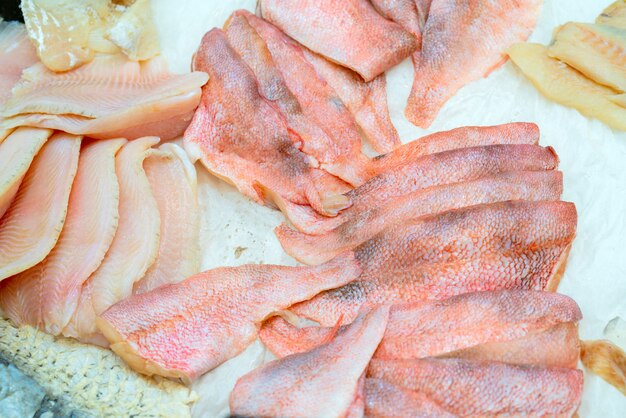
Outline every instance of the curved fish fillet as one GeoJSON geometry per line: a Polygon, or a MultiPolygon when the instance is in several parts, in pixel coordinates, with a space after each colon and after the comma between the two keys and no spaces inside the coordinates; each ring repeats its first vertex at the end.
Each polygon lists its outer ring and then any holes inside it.
{"type": "Polygon", "coordinates": [[[50,130],[22,127],[9,134],[5,140],[0,142],[0,173],[0,219],[2,217],[12,202],[27,171],[36,155],[52,133],[50,130]]]}
{"type": "Polygon", "coordinates": [[[133,296],[113,306],[98,318],[98,327],[111,343],[111,348],[137,371],[149,375],[155,374],[190,381],[243,351],[257,336],[260,323],[272,313],[285,309],[298,301],[307,300],[323,290],[344,285],[357,277],[361,270],[352,253],[348,253],[324,265],[315,267],[293,267],[266,265],[249,265],[238,267],[213,269],[193,276],[179,283],[162,286],[150,292],[133,296]]]}
{"type": "Polygon", "coordinates": [[[356,248],[355,253],[364,271],[358,280],[344,287],[323,293],[310,300],[293,307],[294,312],[326,326],[334,325],[343,314],[343,323],[351,322],[362,305],[386,303],[409,303],[427,299],[440,299],[466,292],[486,290],[511,289],[543,290],[557,288],[560,272],[575,234],[577,219],[576,207],[570,202],[537,202],[511,201],[475,206],[427,216],[393,226],[356,248]]]}
{"type": "Polygon", "coordinates": [[[65,222],[70,192],[77,168],[81,141],[81,137],[63,133],[56,133],[50,138],[37,155],[29,168],[11,205],[0,221],[0,281],[25,270],[42,261],[55,246],[65,222]]]}
{"type": "Polygon", "coordinates": [[[406,117],[415,125],[425,128],[430,126],[443,104],[466,84],[485,76],[505,62],[506,58],[505,50],[514,43],[526,40],[533,30],[541,8],[543,0],[433,0],[430,5],[429,13],[422,35],[422,49],[415,61],[415,76],[413,85],[405,111],[406,117]]]}
{"type": "Polygon", "coordinates": [[[583,375],[581,371],[567,368],[518,366],[494,362],[475,362],[457,359],[383,360],[374,359],[371,363],[367,373],[369,377],[380,379],[427,396],[443,408],[456,416],[494,416],[498,415],[570,417],[576,410],[581,400],[583,383],[583,375]]]}
{"type": "Polygon", "coordinates": [[[262,16],[277,26],[288,35],[312,50],[343,66],[351,69],[360,74],[365,81],[370,81],[406,58],[417,48],[418,44],[414,36],[395,23],[385,19],[379,15],[368,0],[262,0],[259,5],[262,16]]]}
{"type": "Polygon", "coordinates": [[[307,235],[290,228],[284,223],[274,230],[284,250],[291,256],[304,264],[319,264],[348,249],[352,249],[392,225],[421,216],[476,205],[511,200],[539,201],[544,200],[559,200],[563,189],[561,171],[516,171],[501,173],[471,181],[432,187],[394,198],[383,205],[340,217],[345,221],[340,226],[323,235],[307,235]]]}
{"type": "Polygon", "coordinates": [[[144,162],[144,168],[158,206],[161,221],[160,240],[158,256],[142,278],[135,284],[133,293],[137,294],[146,292],[165,284],[176,283],[199,272],[201,257],[199,242],[199,212],[196,187],[197,181],[195,168],[185,153],[179,146],[172,144],[164,144],[159,147],[159,154],[150,155],[144,162]]]}
{"type": "Polygon", "coordinates": [[[82,341],[101,343],[105,341],[97,334],[95,318],[112,305],[131,295],[134,283],[141,279],[157,257],[160,237],[160,216],[158,206],[143,168],[144,160],[151,155],[160,153],[150,148],[160,141],[155,137],[145,137],[128,143],[117,153],[115,164],[115,169],[119,185],[119,218],[117,230],[103,261],[84,284],[76,311],[64,331],[64,335],[77,338],[82,341]]]}
{"type": "Polygon", "coordinates": [[[369,417],[384,418],[410,417],[431,418],[454,418],[458,416],[447,411],[437,403],[420,392],[408,390],[384,380],[372,378],[365,378],[365,416],[369,417]]]}
{"type": "Polygon", "coordinates": [[[230,412],[239,416],[326,417],[339,417],[346,416],[356,398],[360,397],[359,388],[359,380],[367,368],[370,360],[384,332],[387,323],[389,307],[378,307],[366,314],[362,314],[335,339],[306,353],[301,353],[271,362],[254,370],[238,380],[230,397],[230,412]]]}
{"type": "Polygon", "coordinates": [[[22,70],[36,63],[38,59],[34,48],[29,39],[23,24],[16,22],[5,22],[0,19],[0,106],[11,96],[11,90],[21,77],[22,70]]]}
{"type": "Polygon", "coordinates": [[[80,155],[77,172],[70,195],[66,220],[56,245],[44,260],[35,266],[7,280],[0,289],[0,305],[9,318],[17,325],[27,324],[39,327],[51,334],[58,335],[68,322],[77,305],[83,283],[100,264],[113,239],[117,227],[118,209],[118,185],[115,173],[115,155],[127,140],[121,139],[92,142],[84,146],[80,155]]]}
{"type": "Polygon", "coordinates": [[[596,19],[596,23],[607,25],[623,29],[626,29],[626,2],[623,0],[617,0],[606,8],[596,19]]]}

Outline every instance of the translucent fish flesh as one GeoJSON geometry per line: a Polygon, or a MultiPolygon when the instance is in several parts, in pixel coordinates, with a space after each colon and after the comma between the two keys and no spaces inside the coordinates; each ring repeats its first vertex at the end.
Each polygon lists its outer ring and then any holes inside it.
{"type": "Polygon", "coordinates": [[[34,48],[30,42],[23,24],[16,22],[4,22],[0,18],[0,106],[11,96],[11,90],[20,78],[23,69],[29,67],[37,62],[37,56],[34,48]]]}

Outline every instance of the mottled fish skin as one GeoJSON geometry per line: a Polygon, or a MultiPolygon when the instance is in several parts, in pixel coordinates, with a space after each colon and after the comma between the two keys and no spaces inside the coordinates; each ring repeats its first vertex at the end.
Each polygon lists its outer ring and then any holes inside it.
{"type": "Polygon", "coordinates": [[[232,413],[238,416],[309,417],[343,417],[354,410],[350,407],[359,395],[359,380],[365,371],[386,327],[389,307],[378,307],[371,311],[360,315],[342,334],[331,341],[308,352],[292,355],[269,363],[251,372],[238,380],[230,398],[230,408],[232,413]]]}
{"type": "Polygon", "coordinates": [[[487,75],[504,63],[506,59],[505,50],[514,43],[526,40],[533,30],[541,8],[543,0],[500,0],[496,1],[478,0],[432,0],[422,35],[422,49],[415,63],[416,72],[413,85],[405,111],[406,118],[414,124],[423,128],[430,126],[442,106],[451,97],[464,85],[487,75]]]}
{"type": "Polygon", "coordinates": [[[254,72],[259,84],[260,91],[269,101],[277,105],[289,125],[302,139],[302,151],[316,160],[321,168],[357,187],[367,179],[367,165],[369,161],[365,155],[361,153],[361,137],[353,116],[343,104],[335,91],[322,79],[317,76],[314,68],[305,58],[302,47],[269,23],[244,10],[239,10],[232,15],[227,23],[225,31],[230,43],[254,72]]]}
{"type": "Polygon", "coordinates": [[[292,267],[265,265],[253,265],[220,268],[200,273],[176,284],[162,286],[150,292],[133,296],[113,306],[98,318],[98,327],[111,343],[111,348],[137,371],[149,375],[155,374],[190,381],[243,351],[257,336],[261,322],[274,312],[286,309],[296,302],[307,300],[322,291],[344,285],[359,276],[360,269],[352,253],[348,253],[319,267],[292,267]]]}
{"type": "Polygon", "coordinates": [[[390,227],[354,250],[363,270],[359,279],[341,288],[325,292],[308,301],[294,306],[292,311],[326,326],[332,326],[341,318],[344,323],[350,323],[362,305],[409,303],[427,299],[441,299],[466,292],[505,289],[555,290],[576,231],[577,217],[575,205],[567,202],[538,202],[513,201],[475,206],[423,217],[390,227]]]}
{"type": "Polygon", "coordinates": [[[0,105],[3,105],[6,100],[11,96],[11,91],[13,87],[19,80],[24,69],[36,63],[38,60],[35,49],[29,39],[24,25],[18,22],[6,22],[0,21],[0,105]]]}
{"type": "Polygon", "coordinates": [[[262,0],[259,5],[262,16],[277,26],[288,35],[310,49],[343,66],[351,69],[360,74],[365,81],[370,81],[406,58],[417,48],[418,44],[414,36],[395,23],[382,18],[368,0],[262,0]]]}
{"type": "Polygon", "coordinates": [[[580,370],[565,368],[510,365],[496,362],[476,362],[458,359],[430,359],[413,360],[372,360],[368,372],[369,377],[380,379],[410,390],[420,392],[448,411],[457,416],[493,416],[497,415],[570,417],[577,409],[582,395],[583,375],[580,370]]]}
{"type": "Polygon", "coordinates": [[[314,174],[307,156],[299,150],[299,137],[289,130],[285,120],[276,108],[260,95],[257,81],[252,71],[230,45],[224,33],[217,28],[206,33],[194,58],[193,68],[208,72],[210,80],[203,88],[202,99],[191,124],[185,132],[184,145],[189,154],[200,159],[209,171],[233,184],[245,195],[262,204],[266,203],[266,189],[291,202],[304,205],[309,204],[320,213],[329,214],[347,206],[349,202],[345,197],[325,194],[316,187],[314,174]]]}
{"type": "Polygon", "coordinates": [[[0,290],[0,305],[9,318],[17,325],[31,325],[40,328],[53,335],[58,335],[69,321],[78,303],[82,285],[99,266],[113,239],[118,223],[118,213],[119,191],[115,169],[115,154],[126,142],[125,138],[90,142],[83,147],[80,154],[77,173],[72,186],[65,223],[55,247],[41,263],[7,280],[0,290]]]}
{"type": "Polygon", "coordinates": [[[274,230],[284,250],[298,261],[307,264],[319,264],[328,260],[342,252],[356,247],[390,226],[418,217],[464,207],[510,200],[546,201],[551,200],[559,200],[563,189],[563,177],[560,171],[517,171],[501,173],[470,181],[432,187],[394,198],[380,206],[371,208],[357,213],[352,212],[340,217],[345,221],[340,226],[323,235],[309,235],[298,232],[284,223],[274,230]]]}

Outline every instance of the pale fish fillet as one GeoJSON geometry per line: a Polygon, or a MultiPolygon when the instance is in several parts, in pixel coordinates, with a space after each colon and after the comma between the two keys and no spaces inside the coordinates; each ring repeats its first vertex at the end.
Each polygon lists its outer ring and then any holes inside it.
{"type": "Polygon", "coordinates": [[[81,142],[81,137],[63,133],[57,133],[52,136],[40,150],[27,172],[11,205],[0,221],[0,281],[25,270],[42,261],[55,246],[65,222],[70,192],[77,169],[81,142]]]}
{"type": "MultiPolygon", "coordinates": [[[[486,359],[490,358],[509,363],[540,364],[561,367],[576,367],[579,347],[576,324],[582,317],[580,310],[574,301],[568,297],[557,293],[522,290],[502,290],[461,294],[439,301],[424,301],[406,305],[396,305],[392,307],[387,328],[374,357],[385,359],[405,359],[441,356],[486,359]]],[[[311,326],[300,328],[291,325],[281,317],[273,317],[264,323],[259,335],[264,344],[276,355],[280,357],[309,350],[329,340],[334,334],[343,332],[344,328],[311,326]]]]}
{"type": "Polygon", "coordinates": [[[282,310],[299,301],[306,300],[324,290],[341,286],[355,279],[361,273],[353,254],[349,253],[324,265],[315,267],[292,267],[268,265],[249,265],[238,267],[224,267],[197,274],[179,283],[162,286],[150,292],[133,296],[113,306],[98,318],[98,326],[110,342],[112,349],[137,371],[149,375],[153,374],[190,381],[221,364],[244,350],[256,337],[262,321],[274,312],[282,310]]]}
{"type": "Polygon", "coordinates": [[[558,59],[576,69],[592,80],[600,84],[608,86],[620,92],[626,91],[626,29],[619,29],[614,27],[594,24],[569,22],[559,28],[555,35],[553,42],[548,47],[548,56],[558,59]]]}
{"type": "Polygon", "coordinates": [[[336,92],[340,98],[353,115],[358,125],[374,150],[380,153],[388,152],[401,145],[400,139],[396,129],[391,121],[387,100],[386,81],[386,75],[382,74],[369,82],[365,82],[358,74],[346,68],[332,62],[306,48],[303,48],[306,58],[314,67],[318,75],[328,83],[336,92]]]}
{"type": "Polygon", "coordinates": [[[19,128],[10,134],[4,141],[0,141],[0,172],[0,217],[1,219],[13,200],[26,173],[36,155],[52,133],[49,129],[25,128],[19,128]]]}
{"type": "Polygon", "coordinates": [[[129,61],[124,55],[98,55],[91,63],[75,70],[63,73],[54,73],[39,63],[25,71],[12,96],[3,109],[4,127],[27,125],[56,129],[103,139],[118,136],[133,139],[142,135],[153,134],[167,139],[182,135],[200,99],[202,85],[206,83],[208,75],[199,71],[181,75],[175,75],[169,72],[164,58],[158,57],[142,62],[129,61]]]}
{"type": "Polygon", "coordinates": [[[275,232],[284,250],[298,261],[307,264],[319,264],[332,258],[343,251],[354,248],[390,226],[421,216],[469,206],[511,200],[539,201],[544,200],[559,200],[563,189],[562,172],[552,171],[516,171],[500,173],[470,181],[431,187],[394,198],[387,202],[350,215],[340,216],[345,222],[324,235],[307,235],[292,229],[285,223],[276,228],[275,232]]]}
{"type": "Polygon", "coordinates": [[[381,360],[374,359],[371,363],[367,373],[369,377],[380,379],[427,396],[443,408],[456,416],[466,417],[473,416],[535,416],[570,417],[576,410],[581,400],[583,383],[583,373],[579,370],[566,368],[521,366],[511,365],[495,362],[475,362],[458,359],[381,360]]]}
{"type": "Polygon", "coordinates": [[[581,360],[584,366],[593,373],[599,376],[625,395],[626,395],[626,354],[622,349],[608,341],[604,340],[596,340],[594,341],[585,341],[581,342],[581,360]]]}
{"type": "Polygon", "coordinates": [[[37,62],[37,56],[34,48],[30,42],[23,24],[16,22],[5,22],[0,19],[0,106],[11,97],[11,90],[21,77],[22,70],[29,67],[37,62]]]}
{"type": "Polygon", "coordinates": [[[230,397],[230,409],[232,414],[239,416],[308,417],[346,417],[355,399],[359,396],[359,380],[364,373],[375,350],[384,333],[388,317],[389,307],[379,307],[367,313],[363,313],[337,337],[331,341],[308,352],[296,354],[271,362],[256,369],[238,380],[230,397]]]}
{"type": "Polygon", "coordinates": [[[343,223],[345,218],[350,219],[360,212],[379,206],[390,200],[425,188],[447,184],[472,180],[502,172],[513,171],[542,171],[555,169],[558,165],[558,157],[552,148],[523,144],[506,144],[454,149],[438,153],[425,155],[405,162],[374,177],[361,186],[345,194],[352,204],[335,218],[321,217],[306,206],[282,202],[281,208],[290,222],[301,232],[316,235],[328,232],[343,223]]]}
{"type": "Polygon", "coordinates": [[[385,19],[379,15],[368,0],[262,0],[260,4],[260,10],[263,17],[277,26],[288,35],[310,49],[343,66],[351,69],[360,74],[365,81],[370,81],[406,58],[417,48],[418,44],[414,36],[395,23],[385,19]]]}
{"type": "Polygon", "coordinates": [[[626,108],[614,103],[611,99],[616,96],[615,91],[608,87],[600,85],[587,78],[582,74],[560,61],[549,57],[546,46],[530,43],[520,43],[512,46],[507,51],[511,59],[521,71],[535,86],[543,95],[552,100],[565,106],[573,107],[585,116],[596,118],[616,129],[626,130],[626,108]]]}
{"type": "Polygon", "coordinates": [[[161,153],[151,148],[160,141],[155,137],[146,137],[127,143],[117,154],[115,164],[119,187],[119,222],[113,241],[99,267],[84,283],[78,305],[68,325],[64,331],[64,335],[77,338],[83,341],[103,344],[105,340],[97,333],[95,318],[112,305],[130,296],[135,282],[141,279],[157,257],[160,240],[160,217],[158,205],[143,167],[144,161],[148,156],[161,153]]]}
{"type": "Polygon", "coordinates": [[[486,76],[505,62],[506,58],[505,50],[514,43],[526,40],[533,30],[541,8],[542,0],[433,0],[430,6],[428,17],[422,35],[422,49],[415,63],[415,76],[413,85],[405,111],[406,116],[413,124],[425,128],[431,125],[444,103],[466,84],[486,76]]]}
{"type": "Polygon", "coordinates": [[[38,327],[53,335],[58,335],[67,324],[76,308],[83,284],[99,266],[113,239],[117,227],[119,194],[117,178],[115,174],[115,155],[127,140],[121,139],[90,142],[84,146],[80,154],[77,173],[71,190],[66,220],[56,245],[44,260],[35,266],[3,282],[0,288],[0,305],[8,317],[17,325],[27,324],[38,327]]]}
{"type": "Polygon", "coordinates": [[[605,9],[603,11],[596,19],[596,23],[607,25],[615,27],[622,29],[626,29],[626,1],[622,0],[617,0],[605,9]]]}
{"type": "Polygon", "coordinates": [[[144,163],[144,168],[157,203],[161,220],[160,243],[157,258],[141,280],[134,284],[134,293],[144,293],[164,284],[177,283],[188,277],[199,272],[201,257],[199,240],[200,218],[197,195],[197,180],[195,168],[188,158],[183,149],[176,145],[167,143],[159,147],[160,153],[149,156],[144,163]]]}
{"type": "Polygon", "coordinates": [[[576,231],[577,215],[574,204],[565,202],[540,202],[512,201],[474,206],[422,217],[389,227],[354,250],[363,270],[359,279],[341,288],[325,292],[308,301],[294,306],[292,310],[299,315],[312,319],[325,326],[332,326],[343,316],[342,323],[350,323],[362,305],[409,303],[430,299],[438,300],[466,292],[509,289],[544,290],[555,290],[576,231]]]}

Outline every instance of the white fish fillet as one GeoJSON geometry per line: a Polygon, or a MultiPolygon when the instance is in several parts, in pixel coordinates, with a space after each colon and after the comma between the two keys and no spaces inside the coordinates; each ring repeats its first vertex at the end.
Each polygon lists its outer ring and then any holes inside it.
{"type": "Polygon", "coordinates": [[[38,61],[35,49],[30,42],[23,24],[16,22],[3,22],[0,17],[0,106],[11,96],[11,90],[20,78],[23,69],[31,66],[38,61]]]}

